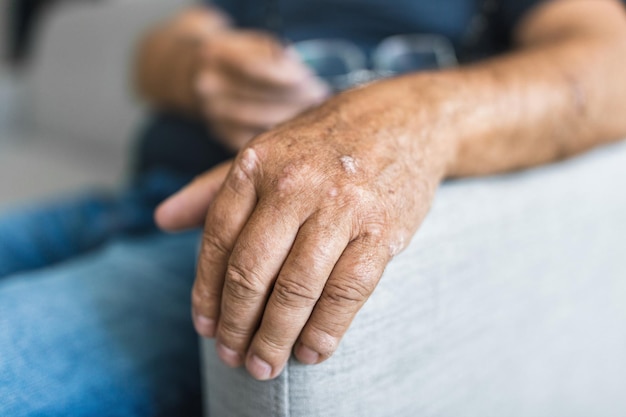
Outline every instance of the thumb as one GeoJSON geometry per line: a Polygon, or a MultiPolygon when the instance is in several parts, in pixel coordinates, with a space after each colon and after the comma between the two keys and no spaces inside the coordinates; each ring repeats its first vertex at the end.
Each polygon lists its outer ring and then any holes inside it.
{"type": "Polygon", "coordinates": [[[199,176],[184,188],[170,197],[158,206],[155,212],[154,217],[157,224],[162,230],[174,232],[201,226],[203,224],[207,211],[214,197],[219,190],[227,175],[233,162],[227,161],[210,170],[199,176]]]}

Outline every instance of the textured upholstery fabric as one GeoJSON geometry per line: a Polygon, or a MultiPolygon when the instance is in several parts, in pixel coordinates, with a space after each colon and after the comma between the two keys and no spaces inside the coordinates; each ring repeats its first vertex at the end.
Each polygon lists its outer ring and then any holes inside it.
{"type": "Polygon", "coordinates": [[[441,187],[432,211],[408,249],[392,261],[373,296],[359,314],[334,357],[319,366],[303,366],[292,360],[280,378],[266,383],[253,381],[242,369],[230,370],[218,362],[212,342],[204,342],[207,412],[212,417],[272,417],[335,416],[348,417],[497,416],[570,417],[581,416],[624,417],[626,406],[626,147],[623,142],[559,164],[505,176],[448,182],[441,187]]]}

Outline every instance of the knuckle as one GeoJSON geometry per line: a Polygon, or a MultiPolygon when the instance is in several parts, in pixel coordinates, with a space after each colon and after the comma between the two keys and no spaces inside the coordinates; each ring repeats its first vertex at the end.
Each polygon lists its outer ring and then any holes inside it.
{"type": "Polygon", "coordinates": [[[343,181],[338,181],[336,184],[335,189],[337,189],[340,199],[341,204],[352,212],[358,213],[358,211],[365,206],[367,201],[365,192],[361,186],[355,185],[351,183],[347,183],[347,184],[343,181]]]}
{"type": "Polygon", "coordinates": [[[324,329],[316,323],[311,323],[304,331],[301,339],[306,345],[321,355],[322,357],[327,358],[331,356],[336,350],[342,335],[343,330],[338,328],[330,331],[324,329]]]}
{"type": "Polygon", "coordinates": [[[368,222],[362,226],[361,231],[361,240],[365,242],[374,246],[377,246],[383,243],[386,239],[387,231],[388,229],[383,222],[368,222]]]}
{"type": "Polygon", "coordinates": [[[306,167],[292,162],[287,164],[277,176],[275,185],[278,192],[282,195],[290,195],[302,192],[303,189],[307,189],[303,185],[309,181],[305,181],[308,176],[306,167]]]}
{"type": "Polygon", "coordinates": [[[249,146],[241,152],[241,156],[237,158],[235,168],[236,179],[243,181],[245,180],[252,181],[256,173],[258,172],[260,164],[259,151],[258,146],[249,146]]]}
{"type": "Polygon", "coordinates": [[[345,309],[347,307],[357,306],[363,303],[368,297],[371,292],[368,285],[360,280],[356,279],[349,279],[344,281],[333,283],[329,282],[326,287],[322,296],[323,298],[328,304],[337,308],[345,309]]]}
{"type": "Polygon", "coordinates": [[[294,256],[289,270],[292,274],[301,276],[305,282],[310,282],[315,279],[315,275],[311,275],[311,271],[317,271],[324,270],[330,260],[336,257],[336,248],[327,243],[337,239],[337,236],[342,236],[346,233],[337,226],[334,225],[331,227],[315,229],[310,230],[306,233],[301,230],[300,233],[316,245],[314,249],[309,249],[310,253],[305,256],[294,256]]]}
{"type": "Polygon", "coordinates": [[[248,340],[250,337],[248,330],[241,325],[237,317],[222,315],[220,319],[218,335],[219,339],[226,343],[234,349],[238,343],[236,341],[248,340]]]}
{"type": "Polygon", "coordinates": [[[230,255],[231,249],[227,243],[221,238],[217,235],[212,233],[204,233],[202,239],[203,247],[203,251],[209,250],[213,253],[211,254],[225,256],[230,255]]]}
{"type": "Polygon", "coordinates": [[[289,342],[282,340],[274,334],[266,332],[259,332],[257,336],[257,340],[255,342],[255,350],[262,354],[266,357],[271,357],[277,354],[282,354],[290,348],[289,342]]]}
{"type": "Polygon", "coordinates": [[[224,291],[229,295],[236,299],[245,301],[247,300],[254,299],[263,294],[265,289],[259,277],[254,273],[236,264],[230,263],[227,267],[224,286],[224,291]]]}
{"type": "Polygon", "coordinates": [[[277,190],[283,194],[291,194],[295,193],[298,187],[292,175],[284,174],[277,179],[276,186],[277,190]]]}
{"type": "Polygon", "coordinates": [[[285,278],[277,281],[274,288],[274,292],[277,303],[282,306],[288,308],[299,308],[311,306],[316,303],[318,298],[315,293],[315,292],[310,286],[291,278],[285,278]]]}
{"type": "Polygon", "coordinates": [[[196,287],[201,295],[212,296],[219,296],[214,288],[217,284],[223,282],[223,261],[216,259],[211,260],[201,257],[198,262],[196,270],[196,287]]]}
{"type": "Polygon", "coordinates": [[[236,191],[240,190],[240,189],[243,184],[252,182],[252,171],[248,161],[243,160],[243,159],[238,159],[233,171],[234,174],[228,184],[236,191]]]}
{"type": "Polygon", "coordinates": [[[210,304],[215,304],[215,300],[219,297],[219,294],[214,291],[208,286],[197,282],[194,286],[191,297],[192,305],[196,308],[205,311],[214,306],[210,304]]]}
{"type": "Polygon", "coordinates": [[[212,298],[217,294],[211,290],[209,286],[200,281],[196,281],[192,291],[192,302],[195,304],[199,304],[203,303],[208,299],[212,298]]]}
{"type": "MultiPolygon", "coordinates": [[[[225,183],[228,188],[233,192],[238,195],[244,195],[250,189],[250,185],[254,182],[252,173],[250,168],[245,161],[238,160],[233,169],[232,174],[225,183]]],[[[232,134],[233,138],[236,135],[232,134]]]]}
{"type": "MultiPolygon", "coordinates": [[[[238,195],[245,196],[254,191],[255,176],[257,171],[258,159],[252,149],[244,147],[239,156],[234,161],[230,171],[223,184],[224,187],[238,195]]],[[[232,214],[232,210],[227,207],[222,207],[218,210],[209,210],[208,215],[207,225],[212,225],[212,229],[217,230],[221,230],[225,221],[229,220],[232,214]]],[[[229,138],[238,137],[245,137],[250,134],[243,131],[230,124],[224,123],[217,123],[212,126],[214,132],[217,133],[222,141],[229,138]]],[[[213,238],[219,239],[220,235],[213,238]]]]}

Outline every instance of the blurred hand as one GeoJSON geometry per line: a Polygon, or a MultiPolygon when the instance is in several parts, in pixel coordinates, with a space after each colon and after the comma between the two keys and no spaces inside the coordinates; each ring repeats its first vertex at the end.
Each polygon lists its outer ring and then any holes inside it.
{"type": "Polygon", "coordinates": [[[228,18],[216,9],[205,7],[193,7],[179,14],[172,19],[161,24],[152,29],[142,40],[138,48],[135,66],[135,86],[139,94],[151,105],[157,108],[194,114],[198,112],[198,105],[194,82],[198,70],[204,42],[214,34],[228,29],[230,25],[228,18]]]}
{"type": "Polygon", "coordinates": [[[279,40],[263,32],[231,29],[227,18],[217,10],[198,7],[180,14],[170,21],[156,28],[145,38],[140,47],[137,61],[136,82],[138,91],[152,106],[170,111],[176,111],[204,118],[219,139],[232,150],[238,150],[251,138],[279,123],[286,121],[302,111],[323,101],[330,94],[326,85],[313,74],[292,50],[283,46],[279,40]]]}
{"type": "Polygon", "coordinates": [[[329,90],[299,58],[295,52],[281,44],[279,40],[268,34],[256,31],[245,31],[235,30],[218,32],[213,36],[207,37],[203,46],[203,55],[196,84],[202,113],[217,136],[231,149],[238,150],[253,137],[293,117],[304,110],[320,103],[328,96],[329,90]]]}
{"type": "Polygon", "coordinates": [[[200,177],[188,187],[164,203],[157,211],[156,218],[161,227],[172,230],[206,224],[193,297],[194,321],[199,334],[216,338],[218,355],[229,366],[246,365],[251,374],[258,379],[274,378],[280,373],[293,350],[300,361],[309,364],[319,363],[332,355],[357,312],[375,288],[389,260],[406,246],[427,212],[435,191],[454,152],[452,144],[431,134],[438,129],[431,116],[439,110],[429,100],[410,107],[399,103],[401,84],[396,88],[374,85],[334,97],[323,105],[255,138],[239,154],[231,166],[226,164],[200,177]]]}

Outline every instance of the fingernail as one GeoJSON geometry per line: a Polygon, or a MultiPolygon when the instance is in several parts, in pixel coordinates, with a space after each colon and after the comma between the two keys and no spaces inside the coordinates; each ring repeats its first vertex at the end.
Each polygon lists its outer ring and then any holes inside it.
{"type": "Polygon", "coordinates": [[[208,338],[213,338],[215,334],[216,323],[215,320],[209,318],[205,316],[199,315],[195,319],[196,328],[197,332],[201,335],[208,338]]]}
{"type": "Polygon", "coordinates": [[[266,362],[261,359],[258,356],[254,355],[250,357],[247,365],[247,369],[253,377],[259,380],[266,380],[270,378],[272,370],[272,367],[266,362]]]}
{"type": "Polygon", "coordinates": [[[296,350],[296,356],[301,363],[309,365],[317,364],[320,355],[316,352],[309,348],[301,344],[300,344],[296,350]]]}
{"type": "Polygon", "coordinates": [[[218,355],[223,362],[227,365],[231,367],[236,367],[241,365],[241,355],[235,351],[231,349],[220,343],[218,343],[216,348],[218,355]]]}

